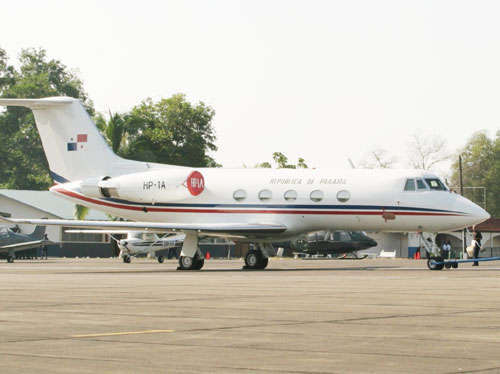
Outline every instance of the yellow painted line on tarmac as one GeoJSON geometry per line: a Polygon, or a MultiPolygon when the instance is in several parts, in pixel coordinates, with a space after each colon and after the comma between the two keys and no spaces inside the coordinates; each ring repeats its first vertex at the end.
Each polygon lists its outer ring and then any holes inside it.
{"type": "Polygon", "coordinates": [[[142,331],[136,331],[122,332],[100,333],[93,334],[73,335],[70,337],[75,338],[81,338],[100,337],[112,336],[131,335],[143,334],[164,333],[171,333],[175,331],[176,330],[144,330],[142,331]]]}

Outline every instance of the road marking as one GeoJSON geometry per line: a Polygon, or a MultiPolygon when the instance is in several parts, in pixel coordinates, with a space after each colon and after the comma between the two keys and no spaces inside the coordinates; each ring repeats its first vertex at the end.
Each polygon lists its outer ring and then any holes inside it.
{"type": "Polygon", "coordinates": [[[145,330],[141,331],[137,331],[121,332],[103,333],[89,334],[77,335],[73,335],[70,337],[74,338],[78,338],[99,337],[111,336],[130,335],[143,334],[164,333],[171,333],[175,331],[176,330],[145,330]]]}

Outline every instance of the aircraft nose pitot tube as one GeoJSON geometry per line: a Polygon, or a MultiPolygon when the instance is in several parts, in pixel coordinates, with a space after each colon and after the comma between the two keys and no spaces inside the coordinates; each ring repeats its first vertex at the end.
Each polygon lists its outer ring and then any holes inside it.
{"type": "Polygon", "coordinates": [[[205,189],[205,183],[203,175],[200,172],[187,169],[159,169],[151,171],[130,174],[114,177],[107,177],[90,179],[82,182],[81,187],[82,193],[92,196],[99,195],[99,197],[122,199],[134,202],[157,203],[177,201],[191,197],[200,195],[205,189]]]}

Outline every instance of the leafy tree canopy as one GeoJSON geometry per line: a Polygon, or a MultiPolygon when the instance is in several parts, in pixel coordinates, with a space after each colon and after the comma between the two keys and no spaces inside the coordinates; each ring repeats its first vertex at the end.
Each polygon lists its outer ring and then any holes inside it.
{"type": "Polygon", "coordinates": [[[490,138],[485,131],[480,131],[473,134],[464,147],[455,157],[456,161],[452,164],[452,175],[451,182],[453,186],[459,187],[459,155],[462,155],[463,184],[465,188],[464,195],[471,200],[484,207],[484,198],[482,189],[470,189],[466,187],[486,187],[486,209],[492,216],[496,217],[500,216],[500,188],[499,184],[500,178],[500,130],[496,135],[495,139],[490,138]]]}
{"type": "Polygon", "coordinates": [[[120,152],[124,157],[136,160],[197,167],[209,166],[213,167],[220,166],[207,153],[217,150],[215,143],[216,137],[212,124],[212,120],[215,113],[213,109],[201,102],[195,105],[188,102],[184,94],[176,94],[169,98],[154,102],[149,98],[121,117],[112,116],[106,131],[113,147],[117,144],[121,144],[120,152]],[[117,131],[122,133],[115,138],[111,134],[117,131]],[[109,131],[110,126],[114,126],[113,130],[109,131]],[[124,142],[122,136],[126,137],[124,142]]]}

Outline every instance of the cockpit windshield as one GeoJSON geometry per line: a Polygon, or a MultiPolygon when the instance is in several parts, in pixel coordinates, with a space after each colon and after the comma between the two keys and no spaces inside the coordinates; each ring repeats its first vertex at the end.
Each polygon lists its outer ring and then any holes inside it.
{"type": "Polygon", "coordinates": [[[447,191],[447,187],[437,178],[426,178],[425,180],[430,188],[432,190],[447,191]]]}

